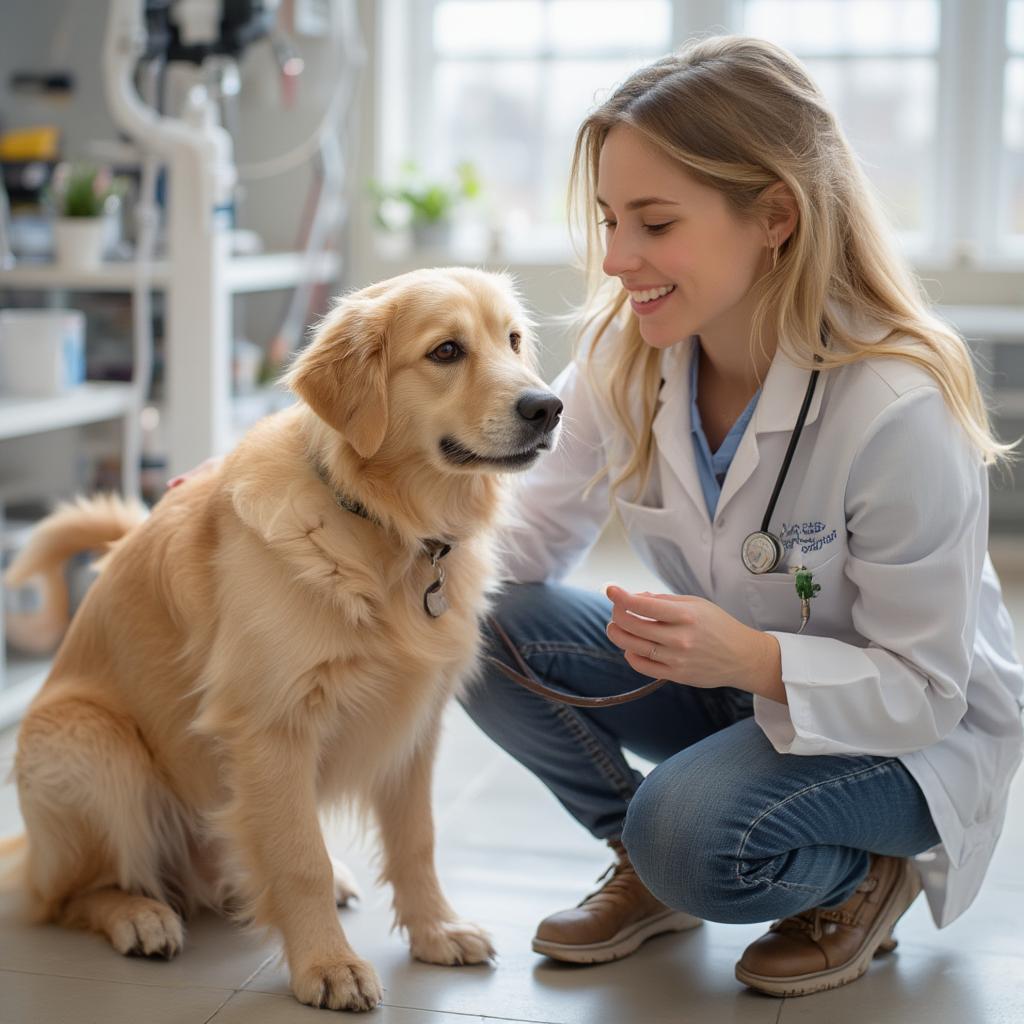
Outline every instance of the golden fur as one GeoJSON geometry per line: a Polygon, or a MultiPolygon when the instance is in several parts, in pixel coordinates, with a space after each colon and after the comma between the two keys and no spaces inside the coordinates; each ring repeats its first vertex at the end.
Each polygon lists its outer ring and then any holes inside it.
{"type": "Polygon", "coordinates": [[[555,439],[552,428],[538,445],[535,426],[516,406],[522,393],[546,391],[536,371],[527,322],[506,277],[465,269],[416,271],[341,300],[287,376],[299,403],[258,423],[220,466],[168,492],[148,517],[112,503],[81,502],[57,512],[11,570],[21,577],[94,542],[114,542],[20,730],[14,771],[28,836],[26,883],[37,918],[101,931],[120,952],[174,955],[183,941],[181,916],[204,905],[280,931],[296,997],[313,1005],[362,1010],[376,1005],[382,995],[375,971],[348,946],[334,906],[353,892],[352,879],[327,855],[317,809],[350,797],[372,812],[380,830],[382,879],[393,885],[396,924],[407,931],[414,957],[442,964],[481,962],[494,955],[486,932],[457,918],[442,893],[434,870],[430,780],[442,708],[479,665],[479,625],[496,582],[496,543],[510,468],[523,468],[555,439]],[[445,536],[457,541],[443,563],[450,610],[435,620],[423,610],[423,593],[435,576],[420,541],[445,536]],[[519,463],[453,465],[440,453],[439,440],[448,435],[483,455],[521,455],[519,463]],[[314,466],[319,460],[335,486],[381,518],[379,525],[339,507],[314,466]],[[450,338],[468,353],[450,366],[427,357],[450,338]]]}

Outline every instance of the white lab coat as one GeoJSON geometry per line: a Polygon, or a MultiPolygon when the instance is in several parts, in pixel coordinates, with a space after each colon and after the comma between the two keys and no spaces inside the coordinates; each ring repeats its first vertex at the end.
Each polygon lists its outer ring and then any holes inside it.
{"type": "MultiPolygon", "coordinates": [[[[1022,756],[1024,676],[999,582],[987,552],[988,472],[927,372],[901,359],[877,357],[822,373],[769,529],[782,536],[787,551],[777,572],[751,575],[739,558],[743,538],[759,528],[811,375],[787,359],[780,345],[724,482],[713,523],[709,519],[691,444],[689,371],[695,338],[663,350],[661,403],[653,424],[656,452],[651,484],[639,503],[616,498],[632,548],[672,593],[703,595],[743,622],[779,638],[788,705],[755,697],[754,718],[779,753],[898,755],[924,792],[942,843],[917,859],[933,919],[943,928],[967,908],[978,892],[1003,824],[1009,784],[1022,756]],[[804,564],[820,586],[805,633],[798,635],[800,605],[788,566],[804,564]]],[[[551,386],[565,404],[560,445],[522,479],[504,563],[506,577],[520,581],[560,580],[583,558],[608,516],[608,478],[582,499],[583,485],[607,462],[616,476],[629,450],[613,416],[580,368],[571,362],[551,386]]]]}

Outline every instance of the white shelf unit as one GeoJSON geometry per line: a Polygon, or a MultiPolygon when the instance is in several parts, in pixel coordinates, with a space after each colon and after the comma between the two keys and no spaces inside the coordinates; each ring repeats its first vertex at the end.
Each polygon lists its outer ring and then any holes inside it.
{"type": "MultiPolygon", "coordinates": [[[[228,448],[242,428],[237,420],[260,402],[280,403],[280,395],[247,396],[234,411],[229,374],[230,295],[291,288],[305,281],[325,282],[337,279],[339,262],[335,253],[273,253],[229,258],[215,242],[213,259],[204,262],[211,275],[200,288],[189,288],[188,272],[181,274],[166,261],[154,261],[147,276],[151,289],[167,290],[169,390],[163,410],[170,424],[169,470],[172,474],[198,464],[211,453],[228,448]]],[[[124,420],[124,452],[137,454],[141,448],[134,387],[128,383],[88,382],[62,396],[43,398],[0,397],[0,444],[39,433],[120,418],[124,420]]],[[[56,265],[27,263],[0,270],[0,290],[132,292],[138,268],[131,262],[107,263],[94,270],[70,271],[56,265]]],[[[2,594],[0,590],[0,730],[19,720],[47,676],[49,659],[18,659],[8,662],[4,646],[2,594]]],[[[32,480],[0,480],[0,503],[34,495],[32,480]]],[[[125,494],[138,494],[138,467],[126,456],[122,484],[125,494]]]]}
{"type": "MultiPolygon", "coordinates": [[[[88,382],[61,396],[35,398],[0,396],[0,443],[54,430],[119,419],[123,421],[123,446],[125,451],[138,451],[131,439],[138,431],[134,388],[126,383],[88,382]]],[[[50,663],[49,658],[27,657],[7,658],[4,639],[3,590],[0,586],[0,730],[20,720],[29,703],[44,682],[50,663]]],[[[4,503],[37,496],[39,481],[20,478],[0,479],[0,513],[4,503]]],[[[138,474],[125,459],[121,484],[127,494],[137,487],[138,474]]]]}
{"type": "Polygon", "coordinates": [[[128,416],[132,413],[133,398],[131,385],[103,382],[88,382],[63,395],[41,398],[0,396],[0,441],[26,436],[37,433],[128,416]]]}
{"type": "MultiPolygon", "coordinates": [[[[147,275],[150,289],[167,291],[167,394],[163,408],[168,427],[168,471],[171,476],[194,466],[210,455],[226,451],[236,438],[230,380],[231,295],[291,288],[305,282],[326,283],[338,278],[339,260],[334,252],[299,253],[284,252],[232,257],[226,254],[227,233],[211,235],[199,266],[171,266],[167,260],[154,261],[147,275]]],[[[138,268],[131,262],[110,262],[94,270],[68,270],[57,265],[27,263],[0,271],[0,289],[132,292],[138,268]]],[[[43,421],[48,411],[40,409],[33,419],[43,421]]],[[[54,405],[47,410],[59,420],[61,413],[54,405]]],[[[38,429],[55,429],[41,424],[38,429]]]]}
{"type": "MultiPolygon", "coordinates": [[[[316,253],[307,259],[302,253],[281,252],[231,258],[227,265],[225,284],[229,291],[234,294],[292,287],[305,280],[327,281],[336,276],[338,261],[333,253],[316,253]]],[[[133,288],[136,271],[135,264],[129,261],[105,263],[95,270],[68,270],[49,263],[24,263],[8,269],[0,269],[0,287],[37,290],[59,289],[88,291],[127,292],[133,288]]],[[[170,266],[166,260],[153,261],[149,277],[152,288],[165,288],[171,280],[170,266]]]]}
{"type": "MultiPolygon", "coordinates": [[[[62,395],[40,398],[0,396],[0,445],[35,434],[118,419],[122,420],[122,447],[125,452],[139,451],[135,440],[139,430],[134,388],[127,383],[88,382],[62,395]]],[[[0,730],[20,720],[28,705],[43,683],[49,670],[50,659],[34,657],[7,658],[4,634],[4,594],[0,585],[0,730]]],[[[7,502],[36,498],[44,483],[22,477],[5,476],[0,482],[0,513],[7,502]]],[[[127,458],[123,461],[122,487],[126,494],[137,489],[138,471],[127,458]]],[[[4,517],[0,514],[0,528],[4,517]]]]}

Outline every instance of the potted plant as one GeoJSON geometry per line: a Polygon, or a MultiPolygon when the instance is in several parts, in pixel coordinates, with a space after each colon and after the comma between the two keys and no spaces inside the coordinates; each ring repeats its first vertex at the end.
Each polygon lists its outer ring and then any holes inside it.
{"type": "Polygon", "coordinates": [[[107,224],[106,216],[116,210],[120,200],[121,183],[112,177],[109,169],[84,163],[63,163],[56,168],[51,187],[51,193],[55,208],[54,243],[57,262],[65,266],[83,269],[96,267],[101,263],[104,251],[107,224]]]}
{"type": "Polygon", "coordinates": [[[388,231],[411,227],[415,244],[418,248],[443,246],[449,241],[452,210],[461,201],[474,198],[480,194],[480,182],[473,164],[465,161],[456,166],[454,179],[447,181],[431,180],[423,176],[415,161],[406,161],[401,165],[399,179],[394,185],[387,186],[377,181],[370,181],[369,188],[376,201],[376,222],[388,231]]]}

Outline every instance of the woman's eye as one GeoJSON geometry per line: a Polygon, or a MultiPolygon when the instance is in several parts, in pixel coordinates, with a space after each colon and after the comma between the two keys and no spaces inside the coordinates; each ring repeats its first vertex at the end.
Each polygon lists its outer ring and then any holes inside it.
{"type": "Polygon", "coordinates": [[[461,356],[463,351],[459,345],[454,341],[450,340],[446,340],[429,354],[429,357],[439,362],[453,362],[461,356]]]}
{"type": "Polygon", "coordinates": [[[650,233],[659,233],[671,226],[673,222],[667,222],[659,224],[644,225],[645,229],[650,233]]]}
{"type": "Polygon", "coordinates": [[[511,346],[514,352],[519,353],[521,341],[521,336],[519,332],[510,332],[509,338],[511,346]]]}
{"type": "Polygon", "coordinates": [[[613,228],[617,226],[617,222],[612,221],[606,218],[601,220],[598,222],[599,226],[606,228],[613,228]]]}

